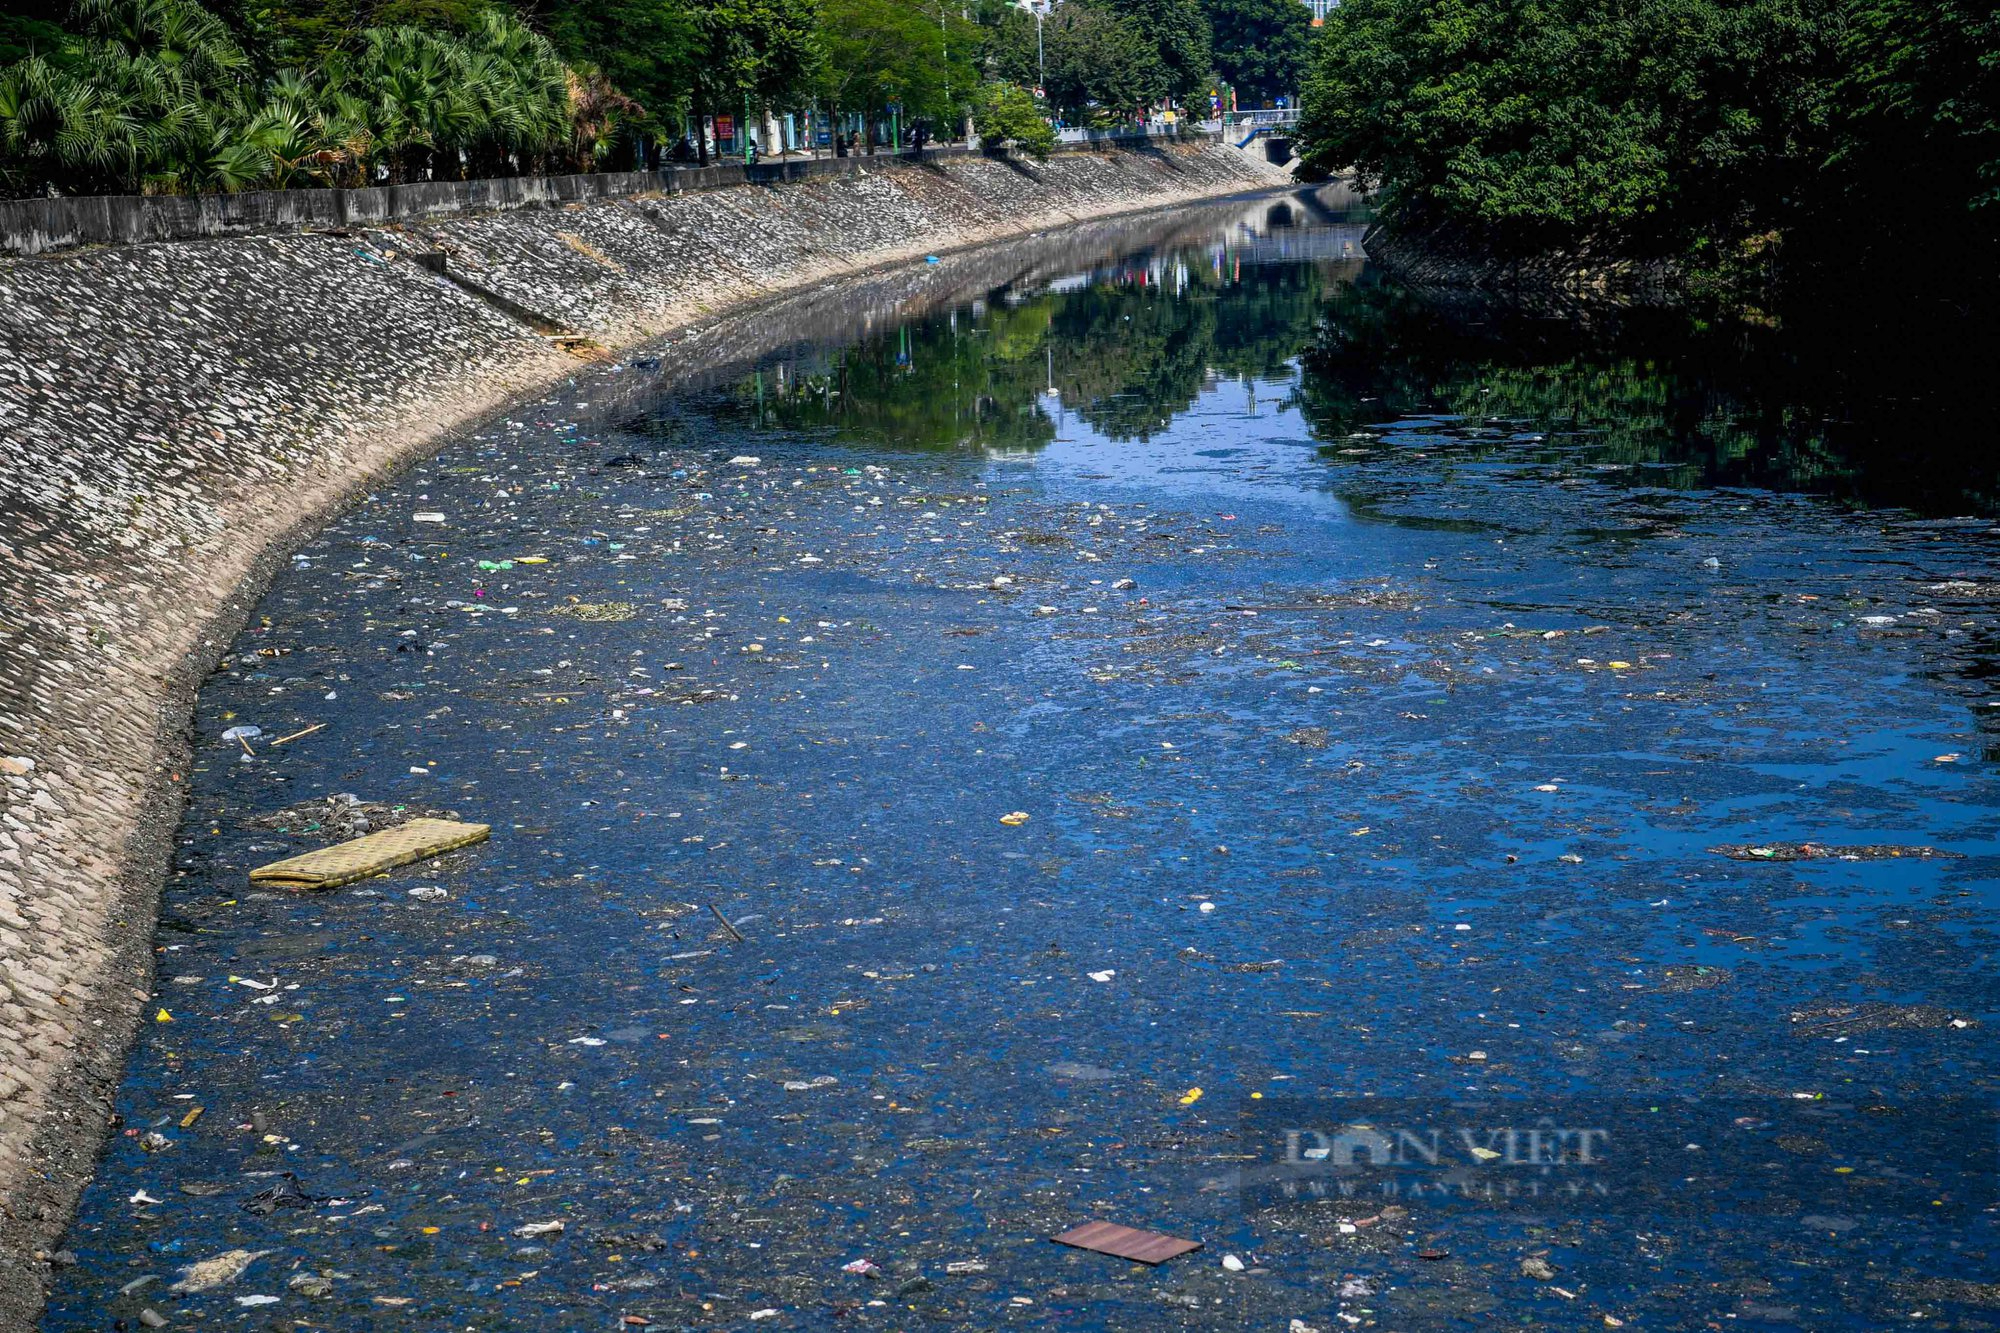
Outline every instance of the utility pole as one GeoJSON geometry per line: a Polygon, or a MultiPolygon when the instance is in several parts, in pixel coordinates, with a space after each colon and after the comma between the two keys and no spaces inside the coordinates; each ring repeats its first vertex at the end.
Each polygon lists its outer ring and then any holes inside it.
{"type": "Polygon", "coordinates": [[[1038,96],[1046,96],[1045,63],[1043,37],[1043,22],[1048,6],[1048,0],[1035,0],[1033,7],[1037,28],[1037,51],[1038,67],[1037,90],[1038,96]]]}

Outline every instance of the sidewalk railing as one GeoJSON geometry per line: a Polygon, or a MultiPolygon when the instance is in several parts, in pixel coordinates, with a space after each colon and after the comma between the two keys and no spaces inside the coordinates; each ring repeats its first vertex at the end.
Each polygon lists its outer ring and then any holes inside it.
{"type": "Polygon", "coordinates": [[[1224,117],[1226,129],[1244,128],[1276,129],[1295,127],[1299,122],[1301,114],[1299,108],[1285,108],[1227,112],[1224,117]]]}
{"type": "Polygon", "coordinates": [[[1094,130],[1073,126],[1060,129],[1056,132],[1059,143],[1068,145],[1186,139],[1216,133],[1215,122],[1183,122],[1177,125],[1168,125],[1162,122],[1153,122],[1142,128],[1135,127],[1110,130],[1094,130]]]}

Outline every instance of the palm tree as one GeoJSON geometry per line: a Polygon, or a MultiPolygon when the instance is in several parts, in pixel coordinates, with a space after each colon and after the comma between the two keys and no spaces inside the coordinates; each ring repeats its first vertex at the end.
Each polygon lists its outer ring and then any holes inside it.
{"type": "Polygon", "coordinates": [[[32,56],[0,71],[0,186],[11,192],[58,184],[70,190],[233,190],[304,183],[361,184],[379,163],[400,183],[430,172],[455,177],[468,170],[541,169],[559,160],[588,168],[607,150],[621,122],[644,111],[595,70],[570,71],[548,40],[509,15],[490,13],[465,37],[403,25],[363,30],[353,48],[318,75],[283,69],[256,88],[249,82],[250,59],[221,20],[192,0],[77,0],[80,30],[64,63],[32,56]]]}
{"type": "Polygon", "coordinates": [[[616,89],[601,71],[589,69],[584,71],[569,70],[568,91],[570,156],[576,169],[586,171],[593,169],[600,157],[609,151],[615,140],[617,127],[623,118],[644,116],[644,108],[633,99],[616,89]]]}

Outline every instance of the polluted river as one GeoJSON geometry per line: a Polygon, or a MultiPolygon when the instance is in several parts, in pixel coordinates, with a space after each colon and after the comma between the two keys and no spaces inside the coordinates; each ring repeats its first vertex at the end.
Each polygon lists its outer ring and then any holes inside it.
{"type": "Polygon", "coordinates": [[[296,552],[199,698],[190,791],[155,935],[156,987],[46,1315],[45,1329],[908,1329],[1987,1328],[2000,1319],[1992,1124],[2000,588],[1986,437],[1970,403],[1870,404],[1827,356],[1641,312],[1527,312],[1405,290],[1370,270],[1337,195],[1232,201],[943,261],[745,316],[741,335],[629,352],[487,422],[369,494],[296,552]],[[253,886],[249,870],[417,816],[489,824],[484,843],[319,894],[253,886]],[[1152,1265],[1051,1238],[1096,1221],[1200,1244],[1152,1265]]]}

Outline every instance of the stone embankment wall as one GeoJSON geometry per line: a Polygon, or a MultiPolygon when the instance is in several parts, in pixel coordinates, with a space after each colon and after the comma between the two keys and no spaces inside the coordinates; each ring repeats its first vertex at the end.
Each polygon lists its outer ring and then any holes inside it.
{"type": "MultiPolygon", "coordinates": [[[[0,255],[37,255],[75,246],[197,239],[286,229],[376,227],[531,207],[553,207],[601,200],[671,194],[753,184],[769,185],[819,176],[850,175],[900,165],[936,165],[980,151],[952,145],[891,156],[792,158],[749,164],[723,160],[704,167],[682,165],[654,171],[427,182],[353,189],[313,189],[192,196],[70,196],[0,200],[0,255]]],[[[1065,146],[1060,152],[1095,151],[1099,148],[1065,146]]],[[[1126,149],[1144,146],[1124,139],[1126,149]]],[[[1100,140],[1105,150],[1121,145],[1100,140]]],[[[1173,146],[1163,138],[1152,146],[1173,146]]]]}
{"type": "Polygon", "coordinates": [[[1366,237],[1363,246],[1371,263],[1406,286],[1487,292],[1537,308],[1559,309],[1616,305],[1665,305],[1680,299],[1681,275],[1665,260],[1638,260],[1589,247],[1524,254],[1511,251],[1494,239],[1454,225],[1405,223],[1377,225],[1366,237]]]}
{"type": "Polygon", "coordinates": [[[46,1264],[100,1143],[124,1051],[151,986],[151,927],[181,797],[192,695],[275,564],[331,509],[472,420],[577,369],[575,350],[618,346],[701,321],[782,290],[1083,219],[1284,184],[1260,160],[1213,143],[1059,155],[1042,165],[965,154],[923,164],[870,164],[775,184],[619,197],[406,222],[391,228],[296,231],[88,249],[0,261],[0,952],[0,1329],[28,1327],[41,1300],[46,1264]]]}

